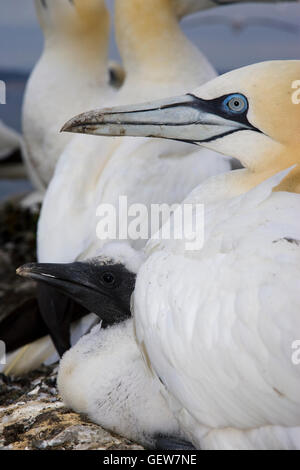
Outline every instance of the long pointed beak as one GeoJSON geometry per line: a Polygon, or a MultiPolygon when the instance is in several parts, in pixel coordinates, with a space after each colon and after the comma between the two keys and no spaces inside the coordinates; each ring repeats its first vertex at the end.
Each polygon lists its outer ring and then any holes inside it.
{"type": "Polygon", "coordinates": [[[41,282],[42,282],[57,288],[62,287],[67,284],[68,285],[73,286],[78,284],[83,285],[91,289],[96,289],[92,281],[93,276],[91,272],[89,272],[89,266],[84,263],[76,263],[65,264],[39,263],[32,263],[19,267],[16,272],[20,276],[41,282]]]}
{"type": "Polygon", "coordinates": [[[46,284],[56,289],[60,292],[73,299],[91,312],[96,313],[101,319],[111,323],[112,321],[116,322],[124,320],[130,316],[130,310],[123,307],[117,308],[112,299],[108,301],[109,296],[109,292],[100,287],[99,278],[101,274],[101,267],[97,266],[92,263],[84,262],[75,262],[70,264],[44,264],[34,263],[25,265],[17,269],[17,274],[23,277],[32,279],[38,282],[46,284]]]}
{"type": "Polygon", "coordinates": [[[239,122],[232,121],[214,113],[210,102],[189,94],[173,98],[137,105],[102,109],[92,111],[78,115],[65,124],[61,131],[67,132],[82,133],[105,136],[157,137],[194,143],[207,142],[247,127],[239,122]]]}

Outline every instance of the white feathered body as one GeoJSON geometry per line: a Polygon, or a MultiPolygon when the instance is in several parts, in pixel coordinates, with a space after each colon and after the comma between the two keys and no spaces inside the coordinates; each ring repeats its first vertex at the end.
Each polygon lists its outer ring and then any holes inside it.
{"type": "Polygon", "coordinates": [[[158,381],[149,371],[146,367],[134,337],[134,331],[133,320],[129,320],[119,325],[106,329],[101,329],[100,325],[96,326],[90,334],[82,337],[79,341],[70,351],[66,353],[61,361],[58,378],[58,387],[65,404],[77,412],[84,413],[93,421],[110,430],[142,444],[150,446],[154,445],[154,436],[162,432],[174,436],[180,436],[179,426],[168,407],[164,397],[161,393],[158,381]]]}
{"type": "Polygon", "coordinates": [[[87,107],[98,104],[99,96],[109,97],[109,89],[105,82],[105,73],[100,73],[96,68],[89,73],[85,70],[84,63],[73,61],[71,51],[67,54],[59,54],[56,48],[47,47],[31,75],[26,89],[23,108],[23,129],[25,144],[25,161],[31,178],[36,188],[44,192],[54,173],[56,163],[67,144],[71,141],[73,135],[60,133],[63,124],[76,114],[86,111],[87,107]]]}
{"type": "MultiPolygon", "coordinates": [[[[182,426],[198,448],[272,448],[300,448],[300,366],[292,363],[293,343],[300,338],[300,194],[271,191],[281,178],[277,175],[244,195],[208,203],[205,207],[205,242],[202,251],[185,251],[185,241],[150,241],[148,248],[149,259],[139,271],[134,299],[134,308],[139,342],[146,350],[155,371],[172,397],[172,407],[182,426]]],[[[197,200],[196,190],[186,202],[205,203],[205,190],[201,189],[197,200]]]]}

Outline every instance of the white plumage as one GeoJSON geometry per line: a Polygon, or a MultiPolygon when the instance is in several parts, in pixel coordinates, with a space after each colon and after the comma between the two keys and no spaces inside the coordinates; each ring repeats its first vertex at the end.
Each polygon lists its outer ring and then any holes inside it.
{"type": "Polygon", "coordinates": [[[45,42],[43,54],[32,72],[26,88],[23,109],[24,156],[30,178],[38,191],[44,193],[53,175],[56,164],[60,155],[72,137],[65,134],[60,134],[60,130],[65,121],[77,113],[82,112],[91,104],[97,102],[99,96],[110,96],[110,88],[108,84],[108,76],[107,53],[109,29],[109,19],[104,0],[76,0],[72,2],[68,0],[34,0],[40,24],[44,34],[45,42]]]}
{"type": "MultiPolygon", "coordinates": [[[[295,448],[300,446],[300,428],[281,432],[283,439],[276,437],[279,427],[295,428],[300,424],[299,405],[300,369],[292,363],[292,345],[300,330],[299,303],[300,224],[299,220],[300,196],[296,194],[271,192],[281,179],[281,175],[263,183],[246,194],[206,207],[205,244],[202,250],[196,253],[185,252],[182,245],[165,243],[163,250],[158,247],[140,271],[135,293],[135,309],[139,341],[144,342],[155,370],[165,385],[175,396],[174,408],[182,420],[182,425],[196,444],[202,448],[295,448]],[[257,428],[257,432],[242,432],[251,428],[257,428]]],[[[204,202],[202,192],[200,202],[204,202]]]]}
{"type": "Polygon", "coordinates": [[[96,326],[88,335],[83,336],[73,348],[64,355],[60,365],[58,380],[59,391],[66,405],[79,413],[84,413],[94,422],[110,430],[149,447],[154,445],[155,437],[161,434],[181,437],[177,421],[169,409],[165,399],[161,393],[158,379],[149,372],[146,367],[135,340],[133,321],[129,320],[103,331],[100,325],[96,326]]]}
{"type": "MultiPolygon", "coordinates": [[[[130,109],[130,122],[115,126],[111,131],[114,135],[118,132],[128,135],[154,135],[158,137],[196,140],[207,147],[238,158],[246,169],[212,177],[193,191],[182,203],[192,205],[195,216],[201,203],[205,208],[204,233],[204,248],[191,250],[188,235],[194,232],[194,240],[203,227],[195,226],[196,216],[189,221],[190,231],[183,239],[160,240],[157,236],[148,242],[146,249],[147,259],[139,270],[134,297],[134,313],[138,342],[147,362],[160,379],[165,396],[182,428],[197,447],[209,449],[223,448],[292,449],[300,447],[300,417],[299,412],[300,368],[292,362],[293,345],[300,332],[299,302],[300,231],[299,212],[300,208],[298,107],[293,103],[292,80],[299,71],[299,61],[275,61],[255,65],[231,72],[208,83],[187,96],[141,105],[130,109]],[[170,105],[175,112],[169,113],[170,105]]],[[[170,218],[177,234],[181,220],[175,212],[170,218]]]]}

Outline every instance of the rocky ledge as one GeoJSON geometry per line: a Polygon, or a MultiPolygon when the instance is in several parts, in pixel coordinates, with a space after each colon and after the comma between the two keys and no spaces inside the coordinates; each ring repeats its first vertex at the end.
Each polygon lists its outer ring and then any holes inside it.
{"type": "Polygon", "coordinates": [[[85,417],[77,414],[66,408],[57,393],[56,382],[57,366],[55,367],[44,367],[25,376],[13,379],[0,375],[0,450],[144,450],[141,446],[108,432],[99,426],[92,423],[85,417]]]}

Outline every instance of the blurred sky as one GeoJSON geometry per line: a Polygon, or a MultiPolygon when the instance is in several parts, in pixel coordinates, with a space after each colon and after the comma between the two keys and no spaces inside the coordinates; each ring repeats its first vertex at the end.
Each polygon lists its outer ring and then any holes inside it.
{"type": "MultiPolygon", "coordinates": [[[[241,16],[252,17],[265,17],[287,22],[300,27],[300,4],[290,4],[280,5],[247,5],[223,7],[199,13],[193,17],[185,19],[183,23],[186,32],[203,51],[220,71],[233,68],[238,66],[267,59],[290,58],[300,58],[300,35],[299,31],[295,33],[273,27],[251,26],[238,33],[225,25],[219,25],[205,24],[204,17],[211,16],[226,17],[230,20],[237,21],[241,16]]],[[[10,69],[28,71],[32,68],[42,49],[42,36],[37,23],[33,4],[33,0],[0,0],[0,69],[10,69]]],[[[111,50],[111,55],[114,59],[118,56],[112,33],[111,50]]],[[[107,0],[109,8],[113,11],[113,0],[107,0]]]]}

